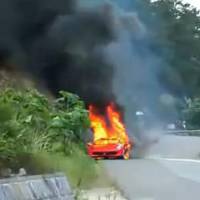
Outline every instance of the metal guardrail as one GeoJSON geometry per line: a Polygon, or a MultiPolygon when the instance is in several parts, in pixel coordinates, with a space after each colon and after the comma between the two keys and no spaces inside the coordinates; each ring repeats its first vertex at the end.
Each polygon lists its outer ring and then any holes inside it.
{"type": "Polygon", "coordinates": [[[165,132],[163,133],[176,135],[185,136],[199,136],[200,138],[200,130],[167,130],[162,132],[165,132]]]}

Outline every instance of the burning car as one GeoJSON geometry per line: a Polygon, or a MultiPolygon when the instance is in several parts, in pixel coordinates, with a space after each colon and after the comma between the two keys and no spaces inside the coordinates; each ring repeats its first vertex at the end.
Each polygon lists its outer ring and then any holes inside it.
{"type": "Polygon", "coordinates": [[[125,126],[122,121],[121,117],[120,112],[117,111],[114,104],[111,104],[106,107],[106,110],[104,114],[99,113],[97,108],[93,106],[89,106],[89,115],[91,123],[91,127],[93,134],[93,141],[87,144],[87,147],[88,155],[93,158],[98,159],[106,158],[111,159],[119,158],[128,159],[130,158],[132,147],[133,149],[133,141],[130,140],[128,134],[127,134],[125,126]]]}
{"type": "Polygon", "coordinates": [[[111,159],[121,158],[126,160],[130,158],[132,146],[131,143],[122,144],[116,139],[109,139],[103,138],[98,141],[96,141],[93,143],[88,143],[88,148],[87,146],[88,151],[88,155],[93,158],[98,159],[106,158],[111,159]]]}

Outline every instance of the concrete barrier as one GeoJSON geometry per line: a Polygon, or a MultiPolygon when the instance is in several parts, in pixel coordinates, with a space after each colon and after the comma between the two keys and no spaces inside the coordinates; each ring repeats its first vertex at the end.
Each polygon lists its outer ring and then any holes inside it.
{"type": "Polygon", "coordinates": [[[74,199],[73,194],[68,181],[66,177],[62,174],[55,174],[51,175],[45,175],[18,177],[3,179],[0,180],[0,200],[70,200],[74,199]]]}

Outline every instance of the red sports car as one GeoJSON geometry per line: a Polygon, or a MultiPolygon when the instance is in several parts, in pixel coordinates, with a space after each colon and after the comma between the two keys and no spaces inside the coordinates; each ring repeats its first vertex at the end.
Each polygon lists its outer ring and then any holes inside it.
{"type": "Polygon", "coordinates": [[[133,142],[129,142],[124,144],[120,143],[117,139],[107,139],[101,138],[103,139],[99,139],[99,140],[92,143],[88,143],[87,147],[88,155],[93,158],[98,159],[119,159],[121,158],[127,160],[130,158],[131,152],[133,146],[133,142]]]}

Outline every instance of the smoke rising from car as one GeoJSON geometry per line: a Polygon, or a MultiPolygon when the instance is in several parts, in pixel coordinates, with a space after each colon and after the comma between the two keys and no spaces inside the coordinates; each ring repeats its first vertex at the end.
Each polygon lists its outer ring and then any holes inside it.
{"type": "Polygon", "coordinates": [[[115,99],[112,89],[113,71],[113,66],[109,64],[106,60],[101,49],[115,38],[110,16],[107,16],[103,9],[81,9],[76,6],[76,1],[72,0],[38,0],[34,1],[28,0],[9,0],[0,2],[0,19],[1,23],[0,42],[0,62],[4,67],[10,66],[26,72],[39,81],[41,85],[46,86],[55,96],[61,90],[67,90],[71,92],[76,93],[88,104],[93,103],[102,107],[115,99]]]}
{"type": "Polygon", "coordinates": [[[111,43],[109,43],[105,49],[105,54],[110,63],[114,66],[114,72],[113,89],[117,102],[124,107],[125,120],[128,131],[130,135],[133,134],[136,141],[137,146],[144,149],[144,146],[149,146],[155,143],[159,137],[160,134],[155,134],[155,128],[157,133],[162,123],[159,113],[158,108],[159,99],[164,92],[164,91],[158,79],[158,75],[162,61],[160,58],[153,54],[148,43],[149,37],[148,31],[143,23],[137,15],[137,13],[124,11],[113,5],[111,11],[114,17],[117,39],[111,43]],[[141,110],[144,115],[137,116],[136,113],[137,110],[141,110]]]}
{"type": "MultiPolygon", "coordinates": [[[[148,46],[148,31],[137,15],[137,13],[124,11],[118,7],[117,2],[107,3],[99,2],[98,6],[95,5],[87,7],[79,6],[82,5],[73,0],[7,0],[5,1],[0,1],[0,20],[1,24],[0,41],[0,63],[4,66],[11,66],[26,72],[39,81],[39,83],[47,88],[55,95],[61,90],[66,90],[70,92],[76,93],[85,101],[87,105],[94,104],[103,109],[110,101],[120,105],[124,108],[125,119],[129,132],[137,136],[134,131],[134,121],[136,108],[143,109],[146,115],[151,115],[150,118],[157,120],[157,108],[156,104],[158,95],[163,92],[157,80],[158,65],[160,67],[161,60],[152,54],[148,46]]],[[[87,1],[82,1],[85,5],[87,1]]]]}

